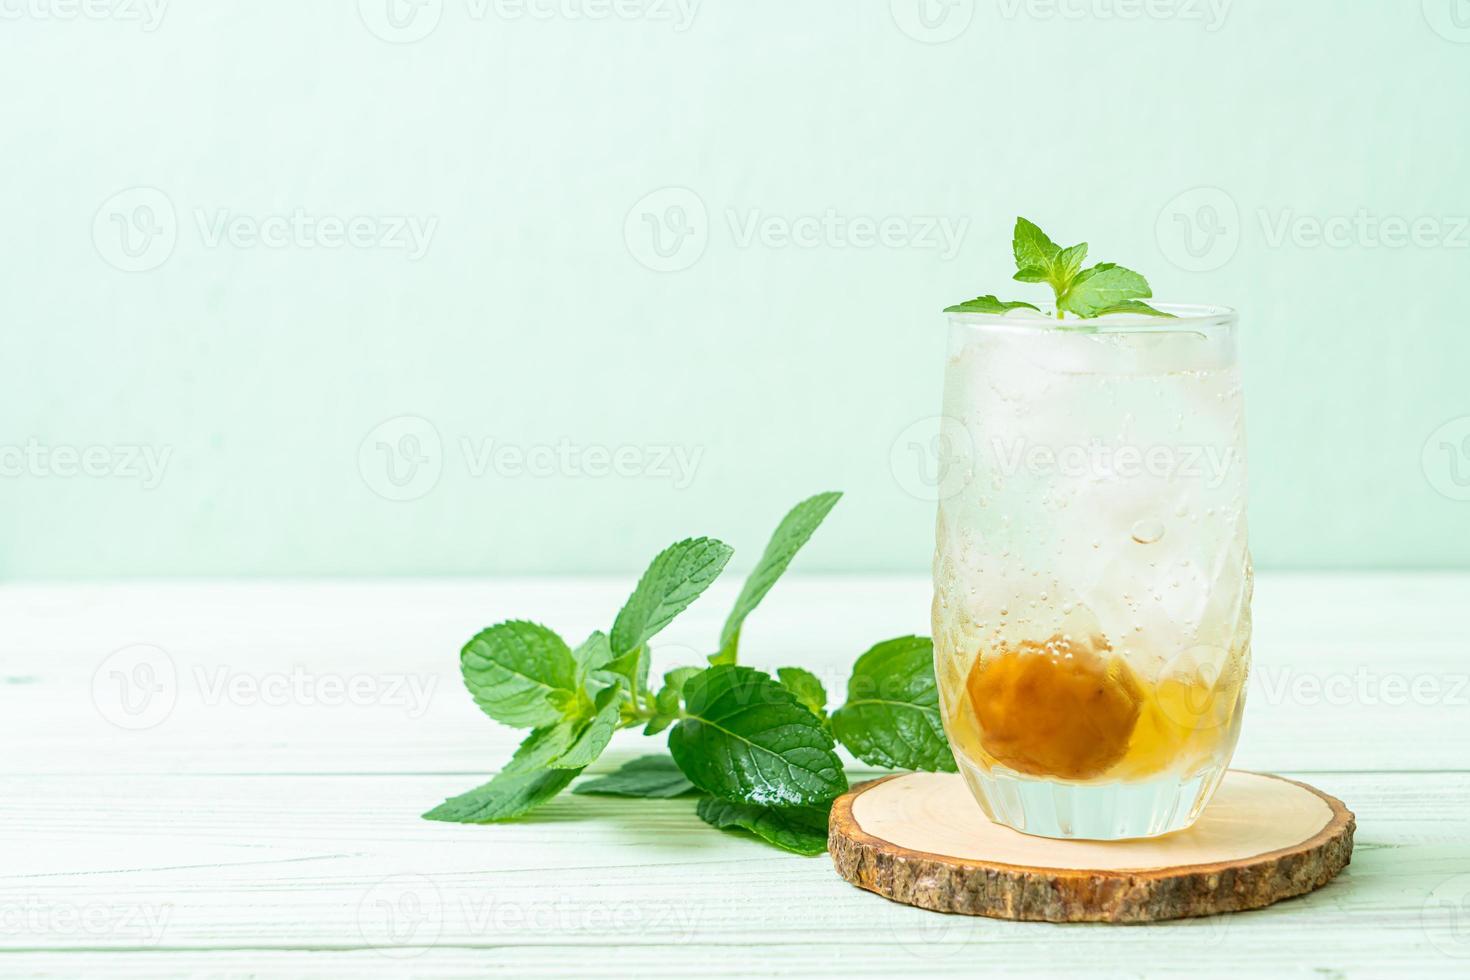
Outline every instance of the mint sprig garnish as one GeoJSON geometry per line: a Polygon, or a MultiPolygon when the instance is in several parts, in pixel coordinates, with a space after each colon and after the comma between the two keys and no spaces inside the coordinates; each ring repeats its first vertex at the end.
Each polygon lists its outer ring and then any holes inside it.
{"type": "Polygon", "coordinates": [[[996,296],[988,294],[947,308],[943,312],[978,313],[989,313],[1002,314],[1010,310],[1020,308],[1027,308],[1040,312],[1040,308],[1033,304],[1020,301],[1001,301],[996,296]]]}
{"type": "Polygon", "coordinates": [[[639,726],[650,736],[668,729],[669,754],[635,759],[611,774],[580,782],[573,793],[663,799],[698,794],[697,816],[717,828],[745,832],[796,854],[819,854],[825,849],[827,813],[848,782],[835,747],[839,744],[872,765],[948,770],[954,767],[940,728],[931,647],[924,637],[907,637],[881,643],[857,660],[846,704],[827,715],[827,692],[816,675],[797,666],[781,667],[774,676],[736,663],[742,626],[842,496],[824,492],[799,503],[781,521],[732,608],[708,664],[677,666],[664,673],[657,691],[649,688],[650,640],[701,595],[724,569],[732,551],[712,537],[678,541],[655,557],[607,632],[594,632],[574,648],[547,626],[522,620],[504,621],[479,632],[460,652],[465,686],[485,713],[499,723],[532,730],[505,766],[485,784],[442,803],[424,815],[428,820],[486,824],[522,817],[558,795],[601,756],[618,729],[639,726]]]}
{"type": "MultiPolygon", "coordinates": [[[[1035,223],[1018,216],[1013,235],[1013,254],[1017,269],[1013,279],[1027,283],[1046,283],[1052,287],[1056,317],[1064,320],[1067,313],[1086,320],[1116,313],[1131,313],[1162,317],[1173,317],[1141,301],[1153,297],[1145,276],[1113,263],[1102,263],[1083,269],[1089,246],[1085,242],[1063,248],[1050,239],[1035,223]]],[[[1040,311],[1036,305],[1022,301],[1004,301],[988,294],[947,308],[943,312],[1003,314],[1018,307],[1040,311]]]]}

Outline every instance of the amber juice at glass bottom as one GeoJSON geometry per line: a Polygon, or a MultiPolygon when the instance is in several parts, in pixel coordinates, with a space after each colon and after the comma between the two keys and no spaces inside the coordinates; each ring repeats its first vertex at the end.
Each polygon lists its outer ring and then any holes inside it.
{"type": "Polygon", "coordinates": [[[944,451],[935,561],[934,637],[943,716],[953,750],[976,798],[993,819],[1034,835],[1099,839],[1152,836],[1190,825],[1223,777],[1239,732],[1249,658],[1251,577],[1244,516],[1245,460],[1234,316],[1227,311],[1173,308],[1179,319],[1103,321],[1084,332],[1025,317],[954,316],[945,388],[944,451]]]}

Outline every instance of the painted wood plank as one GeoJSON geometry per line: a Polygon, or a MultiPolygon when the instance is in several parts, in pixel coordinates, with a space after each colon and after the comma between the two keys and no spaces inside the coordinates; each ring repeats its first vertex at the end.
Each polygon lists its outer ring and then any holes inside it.
{"type": "MultiPolygon", "coordinates": [[[[825,859],[800,859],[702,825],[688,802],[561,797],[532,819],[495,828],[427,824],[417,814],[492,773],[519,736],[483,718],[459,687],[455,650],[478,627],[513,614],[547,620],[574,638],[607,622],[630,586],[622,579],[479,582],[245,583],[0,587],[0,717],[6,718],[7,750],[0,759],[0,976],[397,975],[740,974],[1093,973],[1104,963],[1122,974],[1465,975],[1470,966],[1470,718],[1463,687],[1468,651],[1456,628],[1470,594],[1470,575],[1261,575],[1256,598],[1256,668],[1238,764],[1296,774],[1343,798],[1359,815],[1358,851],[1347,873],[1320,893],[1257,913],[1139,928],[1060,927],[936,916],[886,902],[838,881],[825,859]],[[108,655],[133,643],[161,648],[177,682],[170,710],[147,728],[123,711],[120,694],[145,688],[134,675],[97,679],[99,666],[146,667],[108,655]],[[362,680],[362,703],[331,703],[317,683],[362,680]]],[[[876,639],[926,630],[928,582],[907,578],[793,579],[776,590],[746,628],[746,659],[757,666],[810,665],[838,692],[853,658],[876,639]]],[[[666,665],[693,661],[711,645],[738,580],[694,607],[659,649],[666,665]]],[[[602,771],[659,743],[621,732],[602,771]]]]}
{"type": "Polygon", "coordinates": [[[563,796],[532,820],[494,827],[439,825],[415,820],[420,801],[456,787],[451,776],[342,776],[12,777],[0,817],[0,838],[10,843],[0,884],[0,950],[115,949],[131,951],[360,949],[388,958],[440,957],[446,948],[495,950],[495,961],[534,966],[536,950],[550,963],[587,965],[586,951],[617,949],[621,967],[659,973],[658,961],[707,962],[722,949],[754,946],[820,972],[810,950],[833,946],[863,951],[861,968],[973,967],[977,956],[1028,971],[1080,966],[1090,956],[1162,969],[1185,954],[1196,967],[1250,966],[1275,969],[1383,964],[1390,945],[1403,969],[1449,972],[1470,949],[1458,902],[1470,888],[1470,775],[1342,774],[1313,778],[1356,809],[1360,846],[1348,871],[1324,891],[1259,912],[1104,933],[1067,927],[1039,936],[1035,925],[935,916],[886,902],[838,880],[825,858],[801,859],[705,826],[694,818],[692,801],[636,801],[563,796]]]}
{"type": "MultiPolygon", "coordinates": [[[[18,740],[0,761],[2,772],[488,772],[506,756],[520,736],[486,720],[463,693],[457,669],[457,649],[478,627],[513,614],[545,620],[574,638],[607,623],[628,589],[625,580],[449,583],[254,583],[0,588],[0,614],[6,619],[0,709],[18,740]]],[[[1255,661],[1238,764],[1264,770],[1465,769],[1470,750],[1470,659],[1456,624],[1470,597],[1470,575],[1262,575],[1257,589],[1255,661]]],[[[895,579],[792,579],[775,591],[746,628],[745,660],[755,666],[808,665],[840,696],[852,661],[875,640],[927,629],[928,585],[920,576],[895,579]]],[[[711,646],[739,581],[723,583],[654,644],[658,669],[697,661],[711,646]]]]}

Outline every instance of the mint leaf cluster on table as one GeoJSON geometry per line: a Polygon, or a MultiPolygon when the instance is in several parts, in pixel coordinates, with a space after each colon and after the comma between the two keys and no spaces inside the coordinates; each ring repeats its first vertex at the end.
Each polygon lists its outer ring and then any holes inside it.
{"type": "Polygon", "coordinates": [[[516,619],[481,630],[461,651],[461,673],[474,701],[492,720],[531,731],[501,771],[485,784],[446,801],[423,815],[439,822],[489,823],[523,816],[562,791],[599,757],[619,728],[642,726],[645,736],[668,730],[668,753],[635,759],[613,773],[578,784],[574,793],[662,799],[699,794],[696,815],[716,828],[741,830],[790,851],[811,856],[826,850],[827,816],[833,800],[849,787],[836,747],[838,741],[864,763],[891,768],[956,771],[940,722],[931,641],[915,635],[882,642],[857,659],[844,705],[828,714],[827,693],[817,676],[797,666],[779,668],[775,676],[737,664],[742,626],[842,496],[831,491],[803,500],[783,518],[737,598],[707,664],[679,666],[665,673],[656,691],[649,684],[649,641],[700,596],[725,568],[733,550],[712,537],[683,540],[657,554],[606,632],[596,631],[574,648],[544,625],[516,619]]]}
{"type": "MultiPolygon", "coordinates": [[[[1061,320],[1069,313],[1085,320],[1118,313],[1131,313],[1162,317],[1172,317],[1141,301],[1153,297],[1145,276],[1113,263],[1100,263],[1086,269],[1082,267],[1088,253],[1088,244],[1084,242],[1064,248],[1052,241],[1038,226],[1018,216],[1013,236],[1013,251],[1017,269],[1013,278],[1019,282],[1049,284],[1053,290],[1056,315],[1061,320]]],[[[948,313],[980,313],[1001,314],[1017,308],[1040,309],[1027,301],[1001,301],[994,295],[988,294],[944,309],[948,313]]]]}

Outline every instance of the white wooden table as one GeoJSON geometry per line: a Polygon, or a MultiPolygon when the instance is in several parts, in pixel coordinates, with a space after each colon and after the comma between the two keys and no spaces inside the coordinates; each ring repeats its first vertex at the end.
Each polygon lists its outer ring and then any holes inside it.
{"type": "MultiPolygon", "coordinates": [[[[522,823],[463,827],[419,820],[427,807],[481,782],[508,755],[518,736],[483,717],[459,684],[456,650],[476,628],[513,615],[541,620],[574,639],[609,623],[632,580],[8,586],[0,589],[0,729],[4,734],[0,840],[0,976],[448,976],[820,974],[1015,974],[1415,976],[1470,974],[1470,575],[1261,575],[1257,584],[1255,665],[1238,765],[1301,777],[1342,798],[1358,815],[1357,848],[1350,868],[1321,892],[1258,912],[1145,927],[1052,926],[935,915],[889,903],[838,880],[826,858],[799,858],[697,821],[692,800],[646,801],[564,795],[522,823]]],[[[875,640],[928,629],[924,579],[794,579],[781,583],[748,624],[742,658],[754,666],[812,665],[839,701],[850,662],[875,640]]],[[[711,645],[740,576],[730,576],[660,639],[655,668],[690,662],[711,645]]],[[[624,731],[594,772],[664,744],[624,731]]]]}

